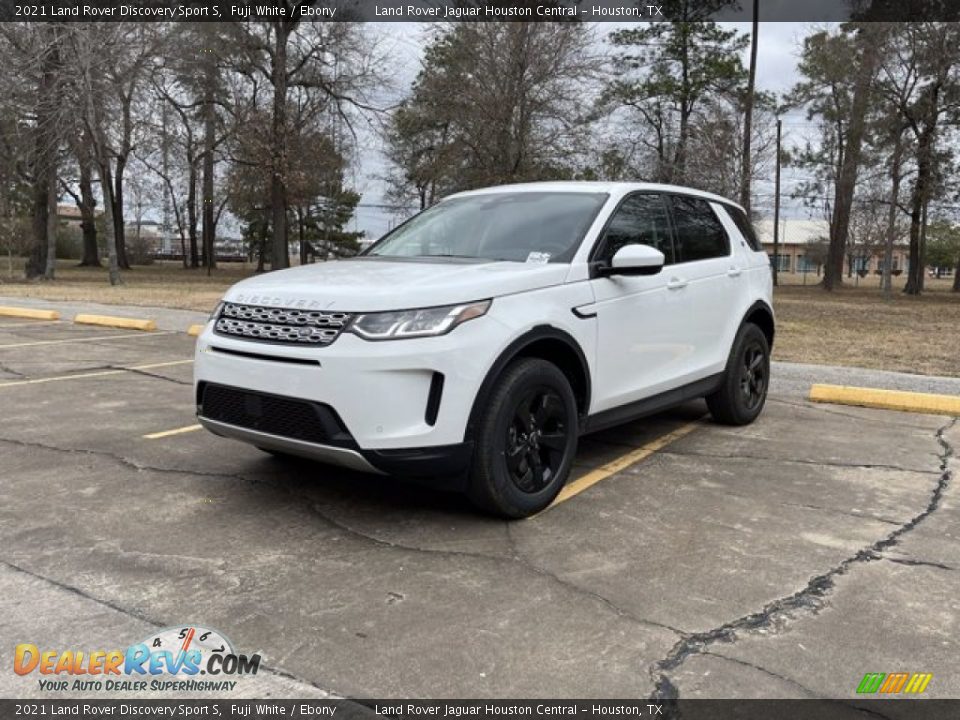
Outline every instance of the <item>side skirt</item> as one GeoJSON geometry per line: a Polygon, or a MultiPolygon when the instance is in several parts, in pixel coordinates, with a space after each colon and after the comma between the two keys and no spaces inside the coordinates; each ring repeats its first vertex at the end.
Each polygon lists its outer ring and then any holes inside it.
{"type": "Polygon", "coordinates": [[[718,390],[723,380],[724,373],[719,373],[677,388],[618,407],[607,410],[588,416],[581,426],[581,435],[592,433],[657,413],[691,400],[701,398],[718,390]]]}

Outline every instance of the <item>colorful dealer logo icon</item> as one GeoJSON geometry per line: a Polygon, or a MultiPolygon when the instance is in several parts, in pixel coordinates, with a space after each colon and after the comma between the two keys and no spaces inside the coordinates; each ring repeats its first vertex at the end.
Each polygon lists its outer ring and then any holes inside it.
{"type": "Polygon", "coordinates": [[[855,692],[859,694],[895,694],[899,693],[914,694],[923,694],[933,677],[933,673],[916,673],[899,672],[890,674],[882,673],[866,673],[855,692]]]}
{"type": "Polygon", "coordinates": [[[173,690],[232,689],[236,682],[222,678],[257,674],[262,656],[238,654],[225,636],[216,630],[195,625],[168,628],[122,650],[42,649],[31,643],[17,644],[14,655],[14,672],[22,677],[36,672],[45,679],[39,679],[41,690],[173,690]],[[70,682],[49,677],[65,675],[87,677],[70,682]],[[207,681],[193,681],[197,676],[207,676],[207,681]],[[191,682],[175,682],[177,678],[188,678],[191,682]],[[128,676],[126,680],[115,680],[113,676],[128,676]]]}

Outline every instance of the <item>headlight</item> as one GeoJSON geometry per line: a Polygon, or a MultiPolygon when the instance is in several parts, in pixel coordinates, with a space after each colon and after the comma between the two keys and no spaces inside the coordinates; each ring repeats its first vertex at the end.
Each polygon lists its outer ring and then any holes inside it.
{"type": "Polygon", "coordinates": [[[208,318],[208,322],[214,320],[218,318],[224,306],[224,301],[219,301],[216,306],[208,318]]]}
{"type": "Polygon", "coordinates": [[[349,327],[350,331],[368,340],[386,340],[443,335],[462,323],[485,314],[490,306],[491,300],[450,306],[409,310],[363,314],[356,316],[349,327]]]}

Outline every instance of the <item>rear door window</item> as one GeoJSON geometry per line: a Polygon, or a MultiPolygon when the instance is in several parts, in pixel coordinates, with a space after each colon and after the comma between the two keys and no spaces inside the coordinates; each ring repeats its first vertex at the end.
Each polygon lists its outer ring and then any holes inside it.
{"type": "Polygon", "coordinates": [[[700,198],[685,196],[672,196],[671,201],[679,262],[687,262],[722,257],[730,255],[730,246],[729,239],[720,221],[707,201],[700,198]]]}

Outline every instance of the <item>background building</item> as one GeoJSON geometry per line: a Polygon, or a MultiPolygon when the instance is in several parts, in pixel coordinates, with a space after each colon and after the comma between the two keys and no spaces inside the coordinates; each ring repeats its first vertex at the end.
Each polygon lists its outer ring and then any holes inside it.
{"type": "MultiPolygon", "coordinates": [[[[819,273],[824,265],[829,241],[829,225],[827,220],[780,218],[779,246],[777,256],[774,261],[774,228],[772,219],[761,219],[753,225],[767,253],[776,264],[779,272],[790,273],[819,273]]],[[[884,238],[866,235],[862,238],[852,237],[847,249],[847,273],[858,272],[872,273],[883,269],[884,238]]],[[[907,236],[900,236],[895,242],[891,268],[895,272],[906,270],[909,264],[909,244],[907,236]]]]}

